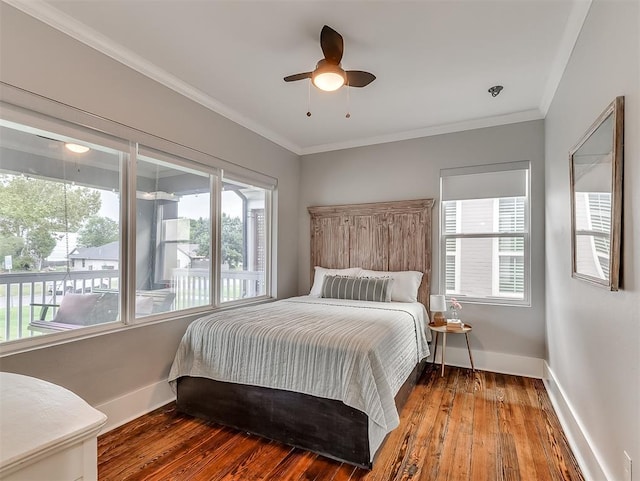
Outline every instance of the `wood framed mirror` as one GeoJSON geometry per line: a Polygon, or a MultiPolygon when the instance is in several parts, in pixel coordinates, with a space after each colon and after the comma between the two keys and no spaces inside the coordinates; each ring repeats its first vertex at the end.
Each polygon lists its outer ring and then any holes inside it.
{"type": "Polygon", "coordinates": [[[609,105],[570,152],[570,175],[572,238],[572,277],[613,290],[618,290],[620,282],[620,268],[622,221],[622,188],[624,121],[624,97],[619,96],[609,105]]]}

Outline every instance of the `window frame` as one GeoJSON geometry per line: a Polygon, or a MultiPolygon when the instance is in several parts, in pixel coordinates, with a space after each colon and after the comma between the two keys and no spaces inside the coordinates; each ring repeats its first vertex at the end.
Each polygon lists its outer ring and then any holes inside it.
{"type": "Polygon", "coordinates": [[[103,334],[131,327],[195,317],[203,313],[262,302],[273,299],[274,271],[272,264],[272,255],[276,246],[273,236],[275,216],[274,212],[277,189],[277,179],[262,173],[234,164],[211,155],[125,125],[0,82],[0,108],[2,119],[26,126],[80,138],[86,138],[90,142],[111,147],[110,143],[104,144],[101,140],[112,139],[116,145],[125,146],[126,159],[121,161],[120,184],[120,319],[114,322],[84,327],[67,331],[0,342],[0,356],[21,352],[103,334]],[[210,173],[211,245],[210,266],[211,280],[210,304],[152,315],[139,318],[135,318],[136,254],[136,165],[139,154],[149,156],[161,155],[171,159],[170,163],[210,173]],[[242,299],[221,304],[219,295],[220,275],[219,257],[220,253],[220,232],[222,180],[223,170],[229,170],[233,178],[265,189],[266,256],[265,295],[242,299]]]}
{"type": "MultiPolygon", "coordinates": [[[[439,285],[447,299],[455,298],[462,303],[526,307],[531,307],[531,211],[530,207],[531,183],[531,166],[529,160],[447,169],[440,170],[439,246],[439,285]],[[444,191],[443,178],[458,175],[483,174],[487,173],[508,171],[523,170],[525,178],[524,213],[524,232],[508,232],[502,233],[496,228],[496,232],[478,233],[446,233],[445,202],[457,202],[457,213],[460,209],[461,199],[453,199],[442,202],[444,191]],[[456,240],[456,259],[460,258],[460,242],[465,239],[492,239],[492,291],[498,295],[486,296],[470,296],[460,292],[461,280],[461,267],[458,261],[455,266],[455,292],[447,292],[446,272],[447,240],[456,240]],[[522,257],[524,262],[523,297],[519,299],[516,294],[502,293],[499,290],[500,253],[499,248],[500,239],[510,239],[522,237],[524,245],[522,257]]],[[[499,222],[499,218],[495,213],[499,212],[499,197],[489,198],[494,200],[494,223],[499,222]]],[[[457,214],[457,228],[461,220],[461,216],[457,214]]]]}

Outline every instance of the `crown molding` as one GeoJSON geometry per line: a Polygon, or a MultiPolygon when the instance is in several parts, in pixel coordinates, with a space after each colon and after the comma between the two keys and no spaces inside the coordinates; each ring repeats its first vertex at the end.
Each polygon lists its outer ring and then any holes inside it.
{"type": "Polygon", "coordinates": [[[545,86],[539,108],[545,118],[563,76],[580,33],[592,4],[592,0],[574,0],[573,6],[569,15],[563,35],[545,86]]]}
{"type": "Polygon", "coordinates": [[[451,133],[497,126],[509,124],[543,119],[544,115],[536,109],[502,115],[482,118],[459,122],[428,127],[414,130],[379,136],[351,140],[339,143],[326,144],[303,148],[300,155],[305,155],[379,144],[413,139],[451,133]]]}
{"type": "Polygon", "coordinates": [[[121,45],[78,21],[47,3],[41,0],[1,0],[6,3],[39,20],[59,31],[125,65],[132,69],[207,108],[300,156],[301,148],[287,139],[279,135],[267,128],[253,121],[196,88],[183,81],[121,45]]]}

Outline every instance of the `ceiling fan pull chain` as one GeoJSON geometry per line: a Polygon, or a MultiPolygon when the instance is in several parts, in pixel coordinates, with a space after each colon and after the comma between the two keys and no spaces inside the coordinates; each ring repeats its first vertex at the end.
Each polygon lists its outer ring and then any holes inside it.
{"type": "Polygon", "coordinates": [[[350,87],[347,83],[346,87],[347,97],[347,112],[345,118],[349,119],[351,117],[350,110],[350,87]]]}
{"type": "Polygon", "coordinates": [[[311,117],[310,106],[311,87],[311,80],[309,80],[308,85],[308,107],[307,114],[306,112],[307,117],[311,117]]]}

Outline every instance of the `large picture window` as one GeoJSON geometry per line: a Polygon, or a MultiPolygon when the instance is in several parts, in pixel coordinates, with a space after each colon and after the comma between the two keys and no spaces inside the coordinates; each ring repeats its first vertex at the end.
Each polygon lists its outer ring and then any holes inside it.
{"type": "Polygon", "coordinates": [[[470,301],[515,304],[529,304],[529,224],[528,179],[529,167],[527,162],[514,163],[459,169],[446,169],[441,172],[441,282],[447,295],[461,298],[470,301]]]}
{"type": "Polygon", "coordinates": [[[93,119],[80,126],[4,104],[0,124],[0,346],[20,341],[43,346],[42,336],[55,333],[56,339],[72,337],[91,328],[95,332],[138,322],[169,318],[181,313],[211,310],[231,301],[238,303],[270,296],[270,269],[271,195],[276,180],[251,171],[221,176],[228,164],[213,157],[119,125],[112,127],[119,137],[108,135],[110,123],[102,118],[99,130],[88,127],[93,119]]]}

